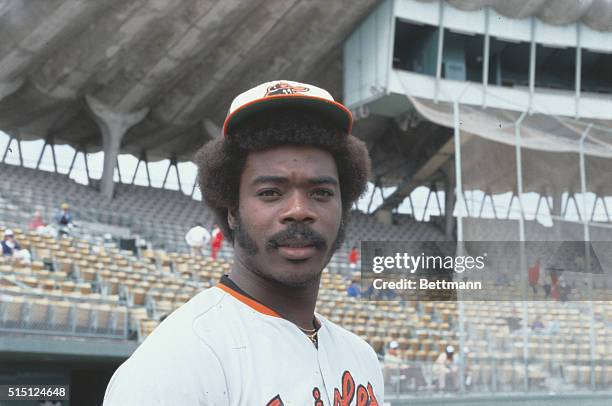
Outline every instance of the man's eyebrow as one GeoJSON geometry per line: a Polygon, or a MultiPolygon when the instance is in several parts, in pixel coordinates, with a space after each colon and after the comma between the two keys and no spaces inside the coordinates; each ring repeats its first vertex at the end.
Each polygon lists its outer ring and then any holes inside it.
{"type": "Polygon", "coordinates": [[[318,177],[309,179],[308,182],[309,183],[313,185],[327,184],[331,184],[335,186],[339,185],[338,184],[338,182],[334,177],[328,176],[321,176],[323,177],[318,177]]]}
{"type": "MultiPolygon", "coordinates": [[[[256,177],[251,183],[253,185],[268,183],[284,184],[289,182],[288,177],[269,175],[265,175],[256,177]]],[[[336,186],[340,183],[334,177],[328,176],[322,176],[308,179],[308,183],[312,185],[330,184],[336,186]]]]}
{"type": "Polygon", "coordinates": [[[262,176],[259,176],[254,179],[251,183],[252,185],[256,185],[266,183],[286,183],[288,182],[288,178],[280,176],[266,175],[262,176]]]}

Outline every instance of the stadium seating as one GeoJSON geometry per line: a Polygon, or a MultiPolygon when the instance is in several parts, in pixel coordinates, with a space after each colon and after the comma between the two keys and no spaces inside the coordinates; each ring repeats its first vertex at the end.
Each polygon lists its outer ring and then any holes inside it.
{"type": "MultiPolygon", "coordinates": [[[[199,291],[213,285],[232,264],[223,259],[215,260],[194,257],[189,254],[156,250],[139,257],[128,251],[94,245],[76,238],[56,240],[17,230],[17,238],[32,249],[34,261],[30,264],[9,262],[6,258],[0,259],[0,330],[40,332],[95,337],[144,339],[158,324],[161,319],[184,303],[199,291]]],[[[459,346],[457,334],[458,306],[456,302],[369,302],[347,297],[345,292],[347,280],[337,273],[323,272],[317,312],[361,336],[368,341],[377,352],[382,352],[392,340],[399,342],[400,355],[408,362],[430,365],[447,345],[459,346]]],[[[489,389],[518,387],[525,377],[522,365],[516,361],[524,358],[522,336],[510,333],[506,317],[522,313],[522,304],[515,302],[465,302],[466,332],[465,346],[471,348],[468,358],[475,386],[489,389]]],[[[585,369],[590,361],[589,344],[583,338],[590,327],[582,307],[548,302],[528,302],[529,324],[538,317],[547,325],[556,320],[560,330],[554,335],[530,335],[528,340],[529,356],[534,358],[527,375],[534,385],[553,379],[562,379],[564,383],[578,387],[590,385],[590,369],[585,369]]],[[[598,302],[594,312],[602,318],[596,324],[596,349],[604,360],[612,344],[612,327],[606,315],[612,314],[612,303],[598,302]]],[[[607,385],[612,374],[611,365],[600,365],[594,378],[597,385],[607,385]]],[[[432,377],[430,369],[425,368],[428,382],[432,377]]]]}
{"type": "MultiPolygon", "coordinates": [[[[37,209],[47,221],[51,221],[62,203],[70,203],[80,229],[78,234],[87,238],[89,242],[100,241],[102,236],[108,232],[120,236],[127,235],[138,236],[152,243],[154,247],[170,252],[189,252],[183,236],[197,222],[202,222],[210,228],[214,222],[212,212],[201,203],[180,192],[134,185],[116,184],[115,197],[112,201],[100,199],[96,191],[90,187],[76,183],[65,175],[41,171],[12,165],[0,164],[0,169],[4,175],[0,185],[0,209],[0,224],[10,227],[25,227],[37,209]]],[[[417,222],[405,215],[397,215],[393,226],[384,225],[373,218],[358,211],[352,211],[347,226],[345,243],[332,260],[332,264],[348,269],[348,251],[351,246],[358,245],[360,241],[413,240],[444,241],[444,235],[435,227],[428,223],[417,222]]],[[[220,257],[231,258],[231,250],[226,244],[220,253],[220,257]]]]}

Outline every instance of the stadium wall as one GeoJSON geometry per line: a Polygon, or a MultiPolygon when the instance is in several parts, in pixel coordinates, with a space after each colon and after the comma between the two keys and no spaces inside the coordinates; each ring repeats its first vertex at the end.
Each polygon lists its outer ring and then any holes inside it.
{"type": "MultiPolygon", "coordinates": [[[[0,341],[0,385],[23,384],[68,385],[70,389],[70,401],[64,401],[61,406],[94,405],[101,405],[105,389],[116,368],[137,348],[137,342],[116,342],[88,339],[79,340],[46,336],[12,336],[4,335],[0,341]]],[[[38,401],[0,401],[0,406],[40,406],[38,401]]]]}
{"type": "Polygon", "coordinates": [[[612,393],[569,393],[567,394],[526,394],[522,395],[510,394],[456,396],[450,395],[442,397],[426,398],[419,399],[414,397],[394,399],[387,399],[387,404],[393,406],[477,406],[481,405],[494,406],[507,406],[519,404],[523,406],[609,406],[612,402],[612,393]]]}

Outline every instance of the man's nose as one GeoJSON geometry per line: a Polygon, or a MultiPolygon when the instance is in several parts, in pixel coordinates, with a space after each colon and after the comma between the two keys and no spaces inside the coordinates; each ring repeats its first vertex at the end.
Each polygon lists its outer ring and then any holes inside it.
{"type": "Polygon", "coordinates": [[[311,223],[315,221],[317,216],[312,207],[312,202],[307,193],[299,192],[294,192],[287,200],[287,205],[281,216],[280,223],[295,222],[300,222],[311,223]]]}

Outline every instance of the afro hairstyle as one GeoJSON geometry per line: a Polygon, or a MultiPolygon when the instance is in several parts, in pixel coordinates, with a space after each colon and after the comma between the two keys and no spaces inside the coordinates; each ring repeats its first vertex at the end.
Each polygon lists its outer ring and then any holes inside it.
{"type": "Polygon", "coordinates": [[[234,240],[233,232],[228,223],[227,216],[229,210],[238,209],[240,180],[249,152],[260,151],[284,145],[304,145],[318,147],[327,151],[334,157],[338,171],[342,205],[342,218],[345,220],[354,202],[365,192],[370,174],[370,159],[365,143],[311,112],[293,109],[279,108],[272,114],[261,114],[238,126],[234,133],[218,137],[204,144],[193,158],[198,168],[198,181],[203,201],[211,208],[220,227],[230,241],[234,240]]]}

